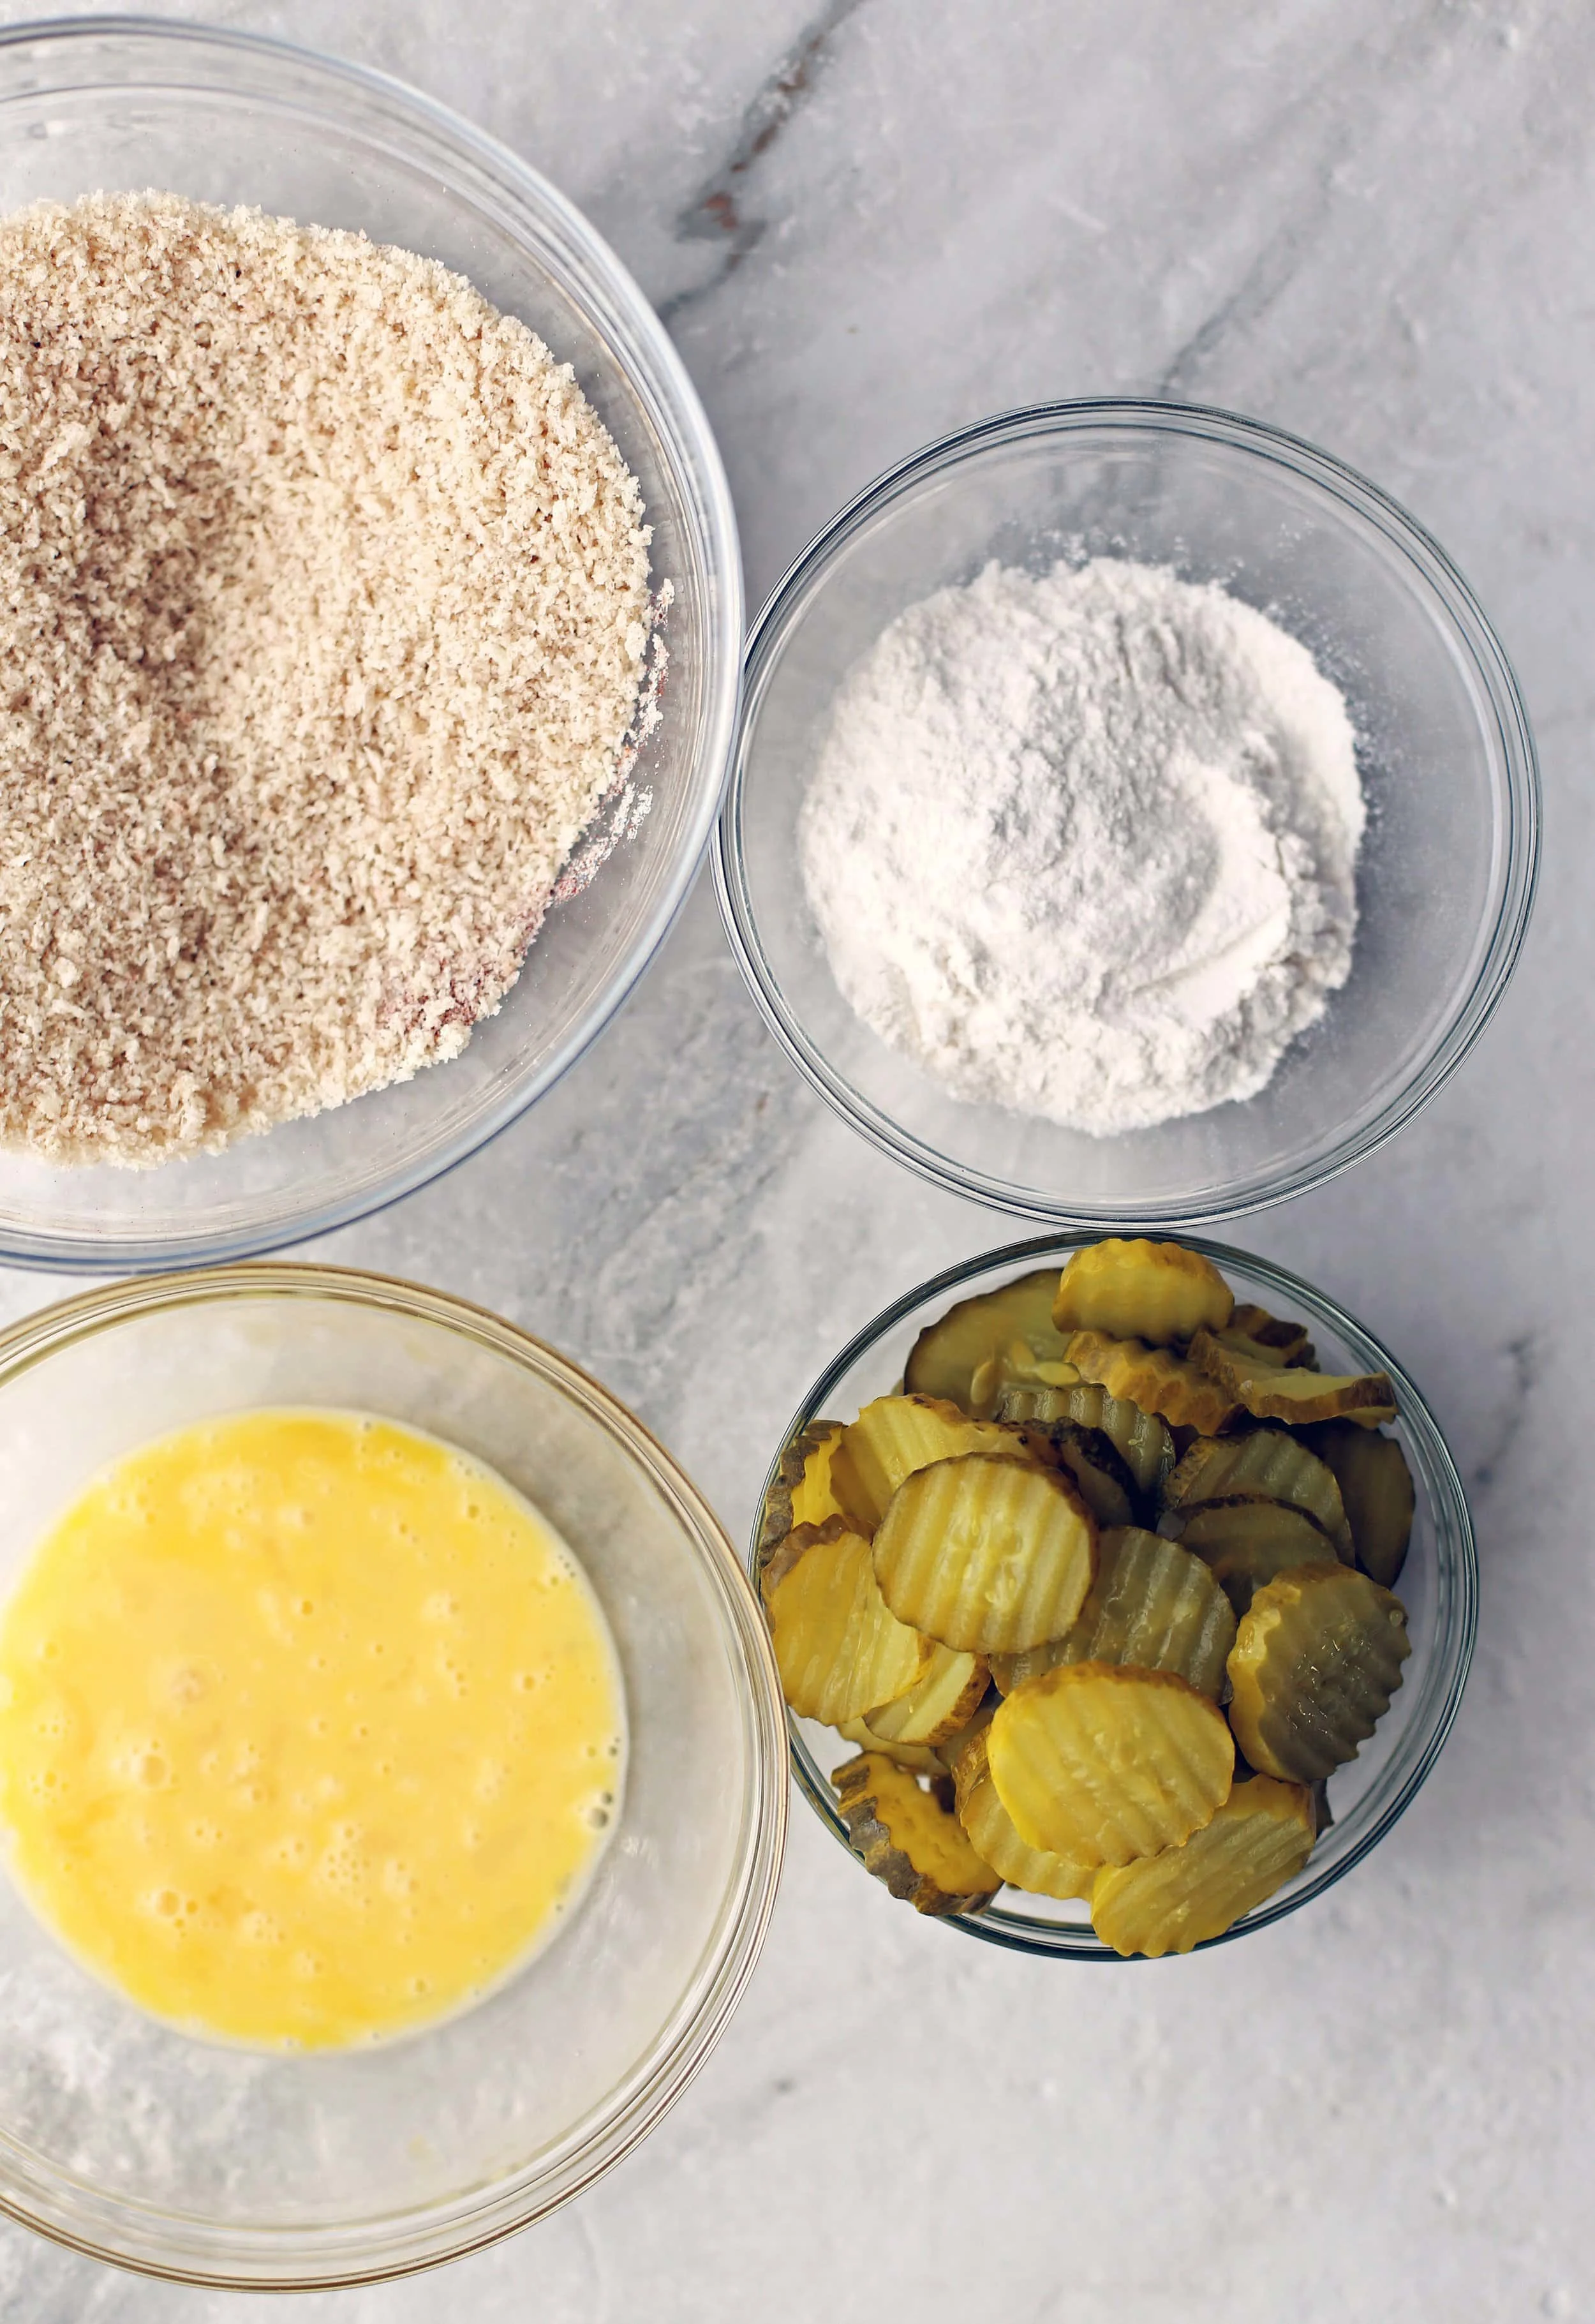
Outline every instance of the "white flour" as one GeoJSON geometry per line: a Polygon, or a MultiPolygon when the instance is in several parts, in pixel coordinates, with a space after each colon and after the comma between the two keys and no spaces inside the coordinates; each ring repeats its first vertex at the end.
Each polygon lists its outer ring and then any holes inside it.
{"type": "Polygon", "coordinates": [[[1165,569],[1103,558],[1037,576],[991,565],[972,584],[939,590],[894,620],[845,681],[799,820],[802,875],[841,991],[865,1023],[964,1098],[1002,1104],[1099,1136],[1141,1128],[1261,1090],[1292,1037],[1314,1020],[1348,973],[1355,923],[1354,862],[1365,814],[1345,701],[1298,641],[1215,585],[1187,585],[1165,569]]]}

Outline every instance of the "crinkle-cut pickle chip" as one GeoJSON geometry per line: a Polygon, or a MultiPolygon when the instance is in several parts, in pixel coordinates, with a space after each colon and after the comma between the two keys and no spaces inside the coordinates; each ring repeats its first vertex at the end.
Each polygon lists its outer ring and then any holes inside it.
{"type": "Polygon", "coordinates": [[[955,1734],[967,1724],[987,1692],[990,1675],[987,1663],[978,1655],[935,1644],[928,1665],[921,1677],[905,1692],[867,1714],[871,1731],[890,1743],[897,1740],[931,1746],[955,1734]]]}
{"type": "Polygon", "coordinates": [[[1336,1376],[1299,1368],[1289,1368],[1237,1351],[1214,1333],[1203,1330],[1191,1342],[1190,1356],[1225,1392],[1238,1398],[1253,1418],[1305,1424],[1348,1416],[1371,1427],[1397,1416],[1395,1391],[1385,1373],[1336,1376]]]}
{"type": "Polygon", "coordinates": [[[775,1479],[767,1493],[757,1559],[761,1586],[770,1554],[800,1524],[820,1525],[842,1510],[829,1486],[830,1462],[843,1431],[843,1423],[821,1420],[811,1424],[793,1437],[782,1452],[775,1479]]]}
{"type": "Polygon", "coordinates": [[[1019,1836],[999,1797],[990,1774],[985,1735],[974,1737],[960,1760],[955,1777],[955,1810],[978,1856],[1008,1884],[1028,1892],[1065,1900],[1089,1897],[1098,1867],[1031,1848],[1019,1836]]]}
{"type": "Polygon", "coordinates": [[[872,1400],[844,1430],[831,1462],[831,1486],[847,1514],[867,1533],[876,1530],[894,1493],[908,1475],[936,1462],[977,1451],[1034,1462],[1041,1456],[1023,1430],[996,1422],[970,1419],[954,1402],[922,1395],[894,1395],[872,1400]]]}
{"type": "Polygon", "coordinates": [[[1241,1403],[1199,1367],[1161,1347],[1150,1347],[1139,1338],[1111,1338],[1096,1330],[1081,1329],[1068,1341],[1070,1357],[1086,1379],[1097,1381],[1113,1397],[1137,1405],[1177,1427],[1195,1427],[1206,1435],[1215,1435],[1242,1416],[1241,1403]]]}
{"type": "Polygon", "coordinates": [[[984,1903],[1000,1886],[1000,1877],[978,1857],[957,1818],[918,1785],[911,1773],[872,1751],[843,1765],[832,1776],[850,1840],[869,1870],[897,1896],[911,1903],[922,1913],[944,1915],[984,1903]]]}
{"type": "Polygon", "coordinates": [[[1281,1427],[1261,1427],[1225,1439],[1201,1438],[1190,1444],[1162,1488],[1166,1510],[1187,1509],[1199,1503],[1241,1499],[1272,1499],[1304,1510],[1319,1524],[1339,1554],[1350,1563],[1353,1554],[1352,1539],[1338,1483],[1330,1469],[1294,1434],[1281,1427]]]}
{"type": "Polygon", "coordinates": [[[877,1752],[915,1773],[928,1775],[944,1775],[948,1772],[937,1750],[923,1744],[886,1740],[877,1736],[863,1719],[842,1721],[838,1730],[844,1741],[852,1745],[855,1752],[877,1752]]]}
{"type": "Polygon", "coordinates": [[[1080,1609],[1095,1573],[1097,1527],[1072,1480],[1055,1469],[971,1452],[936,1462],[908,1476],[895,1492],[874,1537],[875,1572],[886,1603],[898,1618],[946,1646],[983,1656],[1037,1645],[1068,1629],[1080,1609]]]}
{"type": "Polygon", "coordinates": [[[991,1674],[1005,1694],[1047,1669],[1088,1661],[1173,1671],[1214,1700],[1220,1695],[1235,1633],[1235,1616],[1218,1582],[1202,1560],[1180,1545],[1138,1527],[1106,1530],[1100,1537],[1098,1573],[1076,1621],[1066,1635],[1028,1653],[993,1658],[991,1674]]]}
{"type": "Polygon", "coordinates": [[[1097,1934],[1119,1954],[1157,1958],[1171,1952],[1185,1953],[1225,1933],[1242,1915],[1258,1906],[1300,1870],[1311,1853],[1316,1828],[1311,1796],[1303,1786],[1258,1775],[1237,1784],[1209,1822],[1182,1844],[1121,1868],[1106,1868],[1097,1873],[1092,1893],[1092,1919],[1097,1934]]]}
{"type": "Polygon", "coordinates": [[[1357,1563],[1374,1582],[1392,1588],[1404,1565],[1415,1510],[1415,1495],[1411,1471],[1401,1446],[1397,1440],[1339,1419],[1304,1431],[1306,1441],[1334,1474],[1342,1497],[1357,1563]]]}
{"type": "Polygon", "coordinates": [[[1074,1252],[1063,1269],[1053,1305],[1053,1320],[1060,1332],[1099,1331],[1115,1339],[1137,1338],[1159,1346],[1187,1340],[1203,1325],[1221,1327],[1230,1323],[1234,1296],[1219,1271],[1204,1257],[1177,1243],[1110,1237],[1074,1252]]]}
{"type": "Polygon", "coordinates": [[[1229,1713],[1236,1741],[1252,1767],[1280,1779],[1312,1784],[1353,1757],[1388,1709],[1410,1650],[1404,1607],[1393,1594],[1350,1567],[1326,1561],[1296,1568],[1258,1589],[1240,1623],[1228,1665],[1232,1692],[1229,1713]]]}
{"type": "Polygon", "coordinates": [[[960,1302],[918,1334],[903,1375],[905,1390],[954,1402],[973,1417],[991,1418],[1005,1388],[1023,1383],[1064,1384],[1075,1379],[1074,1369],[1065,1360],[1064,1338],[1053,1323],[1051,1309],[1058,1278],[1055,1268],[1037,1269],[1001,1287],[960,1302]]]}
{"type": "Polygon", "coordinates": [[[1056,1463],[1071,1475],[1100,1526],[1122,1526],[1133,1523],[1137,1511],[1138,1495],[1132,1473],[1106,1432],[1065,1420],[1053,1423],[1044,1433],[1056,1463]]]}
{"type": "Polygon", "coordinates": [[[1198,1504],[1182,1517],[1177,1512],[1163,1522],[1179,1528],[1176,1536],[1182,1546],[1200,1557],[1225,1593],[1237,1616],[1245,1612],[1256,1591],[1282,1572],[1305,1563],[1322,1561],[1334,1554],[1334,1545],[1306,1511],[1270,1500],[1237,1499],[1198,1504]]]}
{"type": "Polygon", "coordinates": [[[936,1747],[936,1756],[946,1772],[955,1777],[963,1755],[989,1727],[998,1703],[999,1698],[994,1689],[989,1689],[986,1696],[967,1724],[936,1747]]]}
{"type": "Polygon", "coordinates": [[[1267,1351],[1270,1360],[1284,1367],[1314,1360],[1307,1327],[1299,1323],[1273,1317],[1267,1310],[1253,1303],[1238,1303],[1222,1336],[1247,1341],[1253,1348],[1267,1351]]]}
{"type": "Polygon", "coordinates": [[[1173,1674],[1088,1662],[1053,1669],[1022,1685],[999,1706],[987,1736],[988,1763],[1000,1799],[1023,1840],[1032,1847],[1083,1862],[1122,1864],[1178,1844],[1208,1821],[1230,1791],[1235,1754],[1231,1730],[1214,1702],[1173,1674]]]}
{"type": "Polygon", "coordinates": [[[767,1614],[785,1699],[798,1715],[838,1726],[899,1696],[923,1676],[934,1655],[933,1644],[890,1614],[876,1582],[870,1542],[841,1518],[832,1518],[823,1527],[800,1527],[774,1553],[770,1571],[780,1570],[768,1598],[767,1614]]]}
{"type": "Polygon", "coordinates": [[[1070,1388],[1017,1388],[1005,1391],[997,1409],[1000,1420],[1035,1426],[1048,1434],[1060,1424],[1069,1424],[1104,1434],[1126,1463],[1138,1491],[1144,1499],[1152,1495],[1175,1465],[1174,1440],[1165,1421],[1131,1402],[1111,1395],[1097,1382],[1083,1381],[1070,1388]]]}

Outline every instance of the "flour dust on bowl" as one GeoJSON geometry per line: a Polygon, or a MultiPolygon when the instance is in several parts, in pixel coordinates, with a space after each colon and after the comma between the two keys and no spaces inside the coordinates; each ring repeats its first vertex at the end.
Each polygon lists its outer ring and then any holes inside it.
{"type": "Polygon", "coordinates": [[[796,1780],[831,1832],[893,1891],[964,1934],[1030,1954],[1100,1960],[1240,1939],[1312,1902],[1388,1835],[1434,1766],[1458,1709],[1477,1631],[1478,1568],[1466,1498],[1443,1439],[1415,1386],[1371,1335],[1322,1293],[1270,1262],[1185,1235],[1181,1250],[1067,1234],[982,1255],[906,1294],[845,1347],[809,1391],[774,1465],[751,1551],[783,1675],[796,1780]],[[1125,1266],[1157,1260],[1171,1281],[1204,1283],[1228,1319],[1216,1331],[1173,1315],[1149,1348],[1126,1323],[1072,1329],[1070,1300],[1120,1296],[1125,1266]],[[854,1588],[817,1604],[807,1577],[846,1566],[854,1588]]]}
{"type": "MultiPolygon", "coordinates": [[[[567,1548],[612,1649],[626,1726],[615,1819],[532,1954],[466,2006],[373,2043],[328,2021],[296,2051],[281,2046],[236,1978],[212,2039],[176,2029],[154,1951],[111,1966],[49,1932],[70,1882],[41,1894],[0,1876],[0,2206],[20,2221],[105,2261],[185,2281],[247,2288],[300,2288],[376,2280],[454,2258],[544,2216],[621,2160],[669,2107],[709,2052],[752,1969],[772,1904],[785,1828],[786,1764],[779,1688],[761,1618],[728,1541],[688,1481],[615,1399],[558,1355],[483,1311],[413,1286],[335,1269],[265,1263],[142,1280],[89,1293],[15,1326],[0,1340],[0,1571],[8,1672],[49,1609],[48,1592],[18,1586],[38,1547],[97,1480],[125,1480],[207,1439],[237,1469],[238,1430],[328,1428],[364,1414],[381,1459],[464,1459],[463,1476],[493,1472],[567,1548]]],[[[487,1700],[489,1668],[466,1638],[447,1658],[463,1699],[445,1689],[405,1717],[442,1719],[450,1749],[473,1738],[472,1674],[487,1700]]],[[[253,1817],[281,1817],[282,1802],[254,1799],[237,1831],[214,1831],[218,1855],[253,1817]]],[[[303,1736],[279,1771],[288,1794],[311,1772],[303,1736]]],[[[169,1784],[195,1773],[177,1752],[158,1774],[169,1784]]],[[[350,1672],[371,1641],[349,1632],[350,1672]]],[[[392,1799],[370,1828],[406,1813],[392,1799]]]]}
{"type": "Polygon", "coordinates": [[[1176,1223],[1241,1213],[1318,1184],[1390,1137],[1459,1064],[1504,991],[1526,929],[1538,862],[1538,784],[1531,734],[1513,674],[1487,620],[1440,549],[1379,491],[1320,451],[1257,423],[1192,407],[1083,401],[1006,414],[927,448],[872,485],[812,542],[768,604],[749,642],[743,719],[715,853],[723,912],[750,986],[793,1062],[855,1128],[921,1174],[974,1198],[1056,1224],[1176,1223]],[[1116,1048],[1091,1042],[1094,998],[1065,1034],[1054,1030],[1102,969],[1122,1028],[1116,1048]],[[1141,923],[1176,903],[1191,921],[1148,947],[1141,923]],[[1167,813],[1133,820],[1152,776],[1169,790],[1167,813]],[[1004,832],[1014,843],[1003,894],[985,899],[1004,832]],[[1221,804],[1188,770],[1226,759],[1221,804]],[[1006,757],[982,758],[991,729],[1012,727],[1006,757]]]}
{"type": "MultiPolygon", "coordinates": [[[[318,463],[272,420],[299,374],[283,351],[260,356],[261,374],[206,405],[229,413],[223,456],[239,503],[283,522],[203,529],[161,567],[172,603],[154,606],[137,579],[140,541],[130,535],[106,586],[135,630],[141,609],[177,623],[168,706],[234,731],[217,761],[218,812],[200,764],[194,814],[213,841],[218,876],[186,881],[160,943],[144,944],[152,1023],[115,1000],[122,955],[102,942],[98,972],[78,957],[69,934],[42,964],[33,1020],[104,1016],[104,1038],[82,1036],[83,1081],[123,1105],[124,1159],[173,1153],[156,1168],[56,1161],[42,1134],[0,1150],[0,1259],[63,1268],[132,1269],[239,1259],[364,1215],[450,1167],[545,1091],[596,1036],[657,948],[687,892],[716,807],[733,728],[741,669],[741,585],[733,520],[718,456],[690,383],[636,287],[585,222],[532,170],[438,106],[382,77],[269,42],[183,25],[87,19],[0,33],[0,214],[55,203],[69,215],[46,233],[112,272],[128,267],[129,295],[171,275],[179,306],[212,298],[217,327],[205,335],[206,362],[257,360],[228,305],[250,299],[309,352],[304,410],[348,489],[327,499],[326,516],[352,525],[345,576],[366,555],[381,568],[374,595],[364,586],[322,597],[293,580],[327,544],[311,511],[302,525],[290,505],[309,486],[318,463]],[[540,660],[539,431],[552,430],[560,456],[549,466],[554,501],[582,429],[634,483],[649,539],[641,579],[634,528],[629,580],[596,538],[578,550],[595,611],[605,598],[656,613],[651,676],[617,752],[636,666],[595,724],[573,709],[568,741],[587,733],[575,784],[539,775],[566,751],[537,671],[558,667],[559,640],[540,660]],[[351,1018],[339,1036],[355,1071],[323,1071],[310,1056],[270,1055],[250,1064],[249,1039],[222,1044],[242,1071],[217,1076],[215,1118],[150,1131],[135,1099],[145,1048],[169,1045],[179,1087],[207,1074],[208,1015],[180,1023],[184,980],[260,973],[251,945],[292,951],[300,906],[316,949],[281,1031],[351,1018]],[[453,860],[440,844],[461,798],[482,810],[465,818],[484,835],[511,795],[545,803],[494,850],[502,874],[456,865],[481,888],[503,941],[439,905],[429,864],[453,860]],[[352,432],[331,339],[361,313],[381,312],[359,393],[381,401],[394,386],[387,361],[419,364],[409,399],[391,396],[402,456],[383,483],[374,405],[352,432]],[[226,606],[257,593],[286,619],[295,698],[330,685],[326,715],[277,715],[269,658],[223,650],[226,606]],[[475,547],[463,501],[460,524],[429,530],[422,505],[441,511],[487,463],[506,483],[502,529],[475,547]],[[271,267],[286,258],[288,278],[324,272],[343,286],[323,314],[313,297],[290,326],[269,291],[271,267]],[[355,1012],[304,1007],[342,944],[369,997],[355,1012]],[[399,742],[412,687],[432,692],[450,747],[418,752],[399,742]],[[482,575],[502,583],[515,633],[507,657],[480,650],[482,575]],[[256,543],[183,596],[183,556],[256,543]],[[414,501],[413,556],[379,556],[372,544],[414,501]],[[275,825],[226,805],[235,792],[290,802],[275,825]],[[281,911],[244,909],[253,880],[281,887],[281,911]],[[598,797],[538,924],[549,881],[590,800],[598,797]],[[318,856],[294,817],[324,818],[332,842],[318,856]],[[341,690],[338,675],[351,635],[366,660],[341,690]],[[220,1151],[189,1149],[277,1119],[220,1151]],[[164,191],[189,208],[143,206],[128,198],[164,191]],[[376,844],[362,846],[361,816],[377,816],[376,844]],[[236,279],[219,245],[241,235],[236,279]],[[411,632],[435,646],[418,659],[401,642],[411,632]],[[233,209],[264,212],[264,222],[228,222],[233,209]],[[438,348],[436,375],[414,351],[438,348]]],[[[144,471],[174,472],[207,449],[183,423],[181,364],[163,366],[126,430],[67,433],[66,460],[130,465],[108,504],[134,512],[144,471]]],[[[131,853],[161,825],[169,759],[142,743],[139,720],[100,722],[120,734],[131,853]]],[[[60,391],[47,328],[12,383],[42,429],[60,391]]],[[[106,842],[106,817],[63,848],[88,866],[106,842]]],[[[66,269],[46,296],[69,337],[66,269]]],[[[62,718],[35,720],[39,733],[70,753],[62,718]]],[[[48,518],[51,474],[23,478],[48,518]]],[[[20,761],[6,778],[14,788],[32,779],[20,761]]],[[[20,257],[32,228],[7,229],[20,257]]],[[[102,898],[117,885],[108,875],[90,890],[102,898]]]]}

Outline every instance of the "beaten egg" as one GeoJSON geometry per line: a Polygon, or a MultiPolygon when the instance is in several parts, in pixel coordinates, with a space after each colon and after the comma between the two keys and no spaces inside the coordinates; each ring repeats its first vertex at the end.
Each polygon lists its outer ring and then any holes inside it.
{"type": "Polygon", "coordinates": [[[616,1819],[624,1780],[625,1717],[618,1663],[598,1602],[567,1548],[531,1507],[484,1465],[437,1439],[384,1418],[342,1411],[272,1409],[215,1419],[146,1444],[97,1478],[39,1544],[0,1619],[0,1818],[13,1876],[35,1912],[84,1966],[143,2008],[191,2034],[267,2049],[326,2049],[392,2037],[452,2014],[503,1979],[556,1931],[589,1879],[616,1819]]]}

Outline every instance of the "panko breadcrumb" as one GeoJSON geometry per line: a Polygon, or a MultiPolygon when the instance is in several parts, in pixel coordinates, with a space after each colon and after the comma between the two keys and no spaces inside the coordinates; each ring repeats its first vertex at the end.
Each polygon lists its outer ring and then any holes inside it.
{"type": "Polygon", "coordinates": [[[649,626],[648,534],[638,487],[567,364],[438,263],[352,235],[150,193],[39,207],[0,222],[0,1137],[51,1160],[143,1165],[207,1148],[381,1087],[456,1054],[513,983],[564,859],[615,775],[643,678],[649,626]]]}

